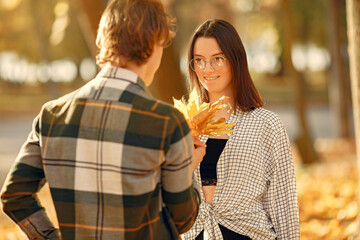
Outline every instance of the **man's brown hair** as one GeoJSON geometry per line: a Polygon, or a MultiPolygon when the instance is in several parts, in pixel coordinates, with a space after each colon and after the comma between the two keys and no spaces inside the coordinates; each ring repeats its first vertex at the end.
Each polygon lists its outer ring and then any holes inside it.
{"type": "Polygon", "coordinates": [[[100,21],[96,42],[99,52],[96,58],[98,66],[102,67],[108,62],[117,67],[124,67],[127,61],[132,61],[139,65],[145,63],[152,54],[154,45],[156,44],[167,45],[171,39],[176,35],[172,29],[174,21],[166,12],[162,3],[156,0],[112,0],[108,5],[105,10],[100,21]]]}

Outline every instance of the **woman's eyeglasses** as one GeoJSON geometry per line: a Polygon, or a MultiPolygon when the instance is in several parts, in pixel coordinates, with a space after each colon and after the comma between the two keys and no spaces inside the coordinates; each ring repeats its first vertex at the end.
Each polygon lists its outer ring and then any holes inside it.
{"type": "Polygon", "coordinates": [[[191,67],[192,70],[196,72],[201,72],[205,70],[207,61],[209,60],[210,62],[210,64],[214,70],[221,70],[225,68],[226,64],[226,58],[222,56],[214,56],[213,58],[207,59],[197,57],[192,59],[189,63],[191,67]]]}

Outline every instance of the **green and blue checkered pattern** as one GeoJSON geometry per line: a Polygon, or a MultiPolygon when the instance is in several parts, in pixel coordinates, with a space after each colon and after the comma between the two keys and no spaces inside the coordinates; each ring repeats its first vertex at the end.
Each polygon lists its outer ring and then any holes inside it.
{"type": "Polygon", "coordinates": [[[191,155],[192,151],[192,137],[188,126],[182,114],[172,107],[151,97],[142,80],[134,72],[124,69],[107,66],[100,71],[97,77],[76,91],[44,105],[40,113],[34,121],[33,129],[20,152],[4,186],[2,194],[3,210],[17,223],[30,239],[42,239],[46,236],[54,236],[53,239],[107,239],[179,239],[180,234],[190,229],[197,215],[198,203],[192,183],[191,155]],[[36,194],[43,185],[46,180],[49,184],[59,223],[61,235],[48,219],[45,211],[37,201],[36,194]]]}

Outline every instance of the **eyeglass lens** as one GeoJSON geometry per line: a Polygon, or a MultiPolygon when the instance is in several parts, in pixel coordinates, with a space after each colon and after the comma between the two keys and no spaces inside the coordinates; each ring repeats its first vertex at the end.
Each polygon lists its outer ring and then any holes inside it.
{"type": "MultiPolygon", "coordinates": [[[[191,68],[195,71],[202,71],[205,69],[206,65],[207,59],[199,58],[195,58],[190,61],[191,68]]],[[[210,65],[216,70],[220,70],[224,68],[226,60],[224,57],[220,56],[215,56],[210,59],[210,65]]]]}

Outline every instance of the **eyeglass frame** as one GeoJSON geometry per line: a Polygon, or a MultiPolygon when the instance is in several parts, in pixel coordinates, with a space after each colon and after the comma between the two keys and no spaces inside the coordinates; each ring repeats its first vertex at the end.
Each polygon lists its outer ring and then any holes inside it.
{"type": "Polygon", "coordinates": [[[219,55],[218,56],[214,56],[209,59],[198,57],[198,58],[203,60],[205,64],[204,67],[205,68],[198,68],[203,70],[199,71],[197,71],[193,68],[195,68],[194,64],[191,63],[193,63],[195,58],[192,58],[189,62],[190,68],[195,72],[203,72],[206,68],[208,60],[210,63],[210,65],[214,70],[219,71],[225,68],[226,66],[226,62],[227,58],[225,56],[219,55]],[[224,63],[222,67],[219,69],[217,69],[217,68],[213,66],[213,62],[212,59],[214,58],[218,58],[216,57],[220,57],[224,59],[224,63]]]}

